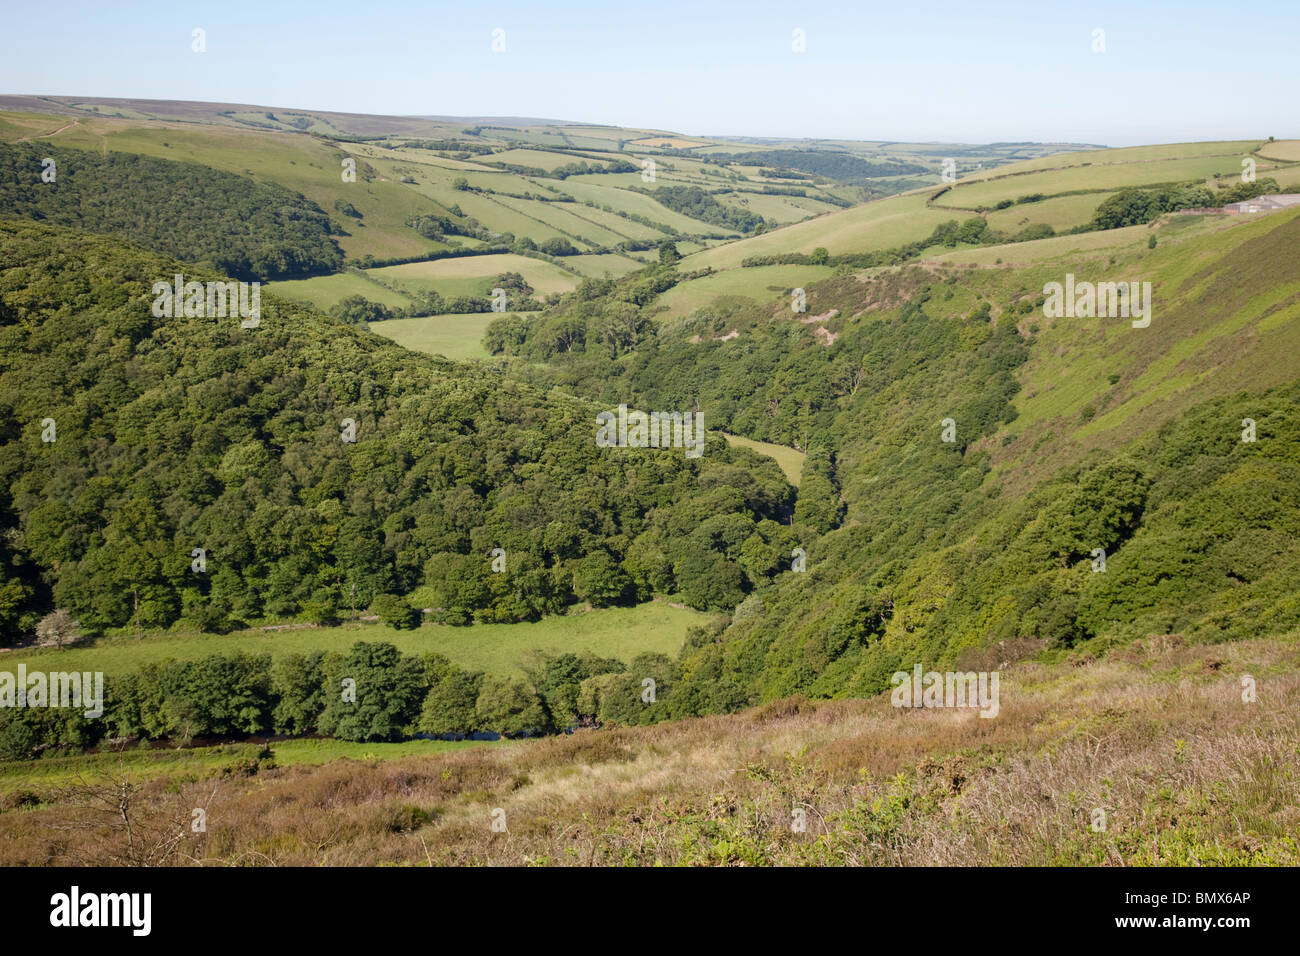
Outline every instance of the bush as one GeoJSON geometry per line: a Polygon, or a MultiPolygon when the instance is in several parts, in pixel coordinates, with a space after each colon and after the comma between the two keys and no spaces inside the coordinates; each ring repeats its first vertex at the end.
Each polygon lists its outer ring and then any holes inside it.
{"type": "Polygon", "coordinates": [[[371,611],[377,614],[381,623],[395,629],[412,629],[418,627],[421,621],[421,612],[414,608],[402,597],[392,594],[379,594],[371,605],[371,611]]]}

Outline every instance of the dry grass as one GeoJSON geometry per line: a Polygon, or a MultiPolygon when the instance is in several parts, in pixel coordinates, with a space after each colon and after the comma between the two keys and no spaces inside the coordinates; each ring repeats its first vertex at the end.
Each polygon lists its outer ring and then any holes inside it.
{"type": "MultiPolygon", "coordinates": [[[[1300,649],[1294,636],[1207,647],[1162,638],[1140,642],[1103,661],[1014,664],[1003,672],[1000,714],[987,720],[972,711],[896,710],[887,700],[776,701],[743,713],[644,727],[584,731],[570,736],[420,757],[247,770],[245,776],[152,782],[140,791],[131,810],[143,832],[190,824],[189,806],[207,806],[207,834],[189,833],[165,862],[281,865],[470,864],[1191,865],[1300,863],[1300,649]],[[1243,703],[1240,680],[1247,673],[1258,682],[1258,702],[1243,703]],[[805,811],[806,832],[792,832],[793,810],[805,811]],[[505,832],[492,831],[493,810],[504,810],[505,832]],[[1098,809],[1107,813],[1104,832],[1091,826],[1098,809]]],[[[85,791],[37,790],[0,816],[0,864],[129,862],[122,820],[85,817],[85,791]]]]}

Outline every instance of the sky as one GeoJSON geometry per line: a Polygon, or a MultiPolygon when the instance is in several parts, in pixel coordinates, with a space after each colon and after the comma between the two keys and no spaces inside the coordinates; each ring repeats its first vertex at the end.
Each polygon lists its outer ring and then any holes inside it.
{"type": "Polygon", "coordinates": [[[348,2],[64,2],[12,5],[3,15],[0,93],[191,100],[380,114],[537,117],[709,135],[986,143],[1031,140],[1109,145],[1300,136],[1300,0],[1258,0],[1238,5],[1204,2],[964,0],[751,3],[663,0],[652,2],[348,2]],[[195,29],[203,30],[204,52],[193,50],[195,29]]]}

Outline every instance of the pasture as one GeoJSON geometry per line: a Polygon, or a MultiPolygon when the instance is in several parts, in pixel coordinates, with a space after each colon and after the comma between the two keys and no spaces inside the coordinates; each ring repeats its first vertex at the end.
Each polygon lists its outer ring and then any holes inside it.
{"type": "Polygon", "coordinates": [[[509,272],[519,273],[535,290],[538,296],[571,290],[577,286],[578,278],[548,261],[510,253],[478,256],[471,256],[410,263],[368,270],[367,275],[408,292],[436,291],[445,297],[464,295],[489,295],[494,277],[509,272]]]}
{"type": "Polygon", "coordinates": [[[804,221],[756,236],[726,243],[686,257],[684,269],[698,269],[709,265],[715,269],[737,268],[745,258],[794,252],[810,253],[817,247],[826,247],[831,254],[883,250],[926,238],[940,224],[954,218],[953,211],[929,208],[926,204],[927,193],[915,192],[886,198],[804,221]]]}
{"type": "Polygon", "coordinates": [[[170,659],[191,660],[214,654],[240,652],[277,656],[316,651],[345,651],[358,641],[386,642],[411,655],[437,651],[462,668],[506,676],[521,676],[532,651],[550,649],[592,653],[625,661],[645,651],[675,655],[690,628],[708,619],[705,614],[659,601],[634,606],[581,611],[518,624],[477,624],[465,627],[427,624],[414,630],[396,630],[373,622],[285,631],[245,630],[222,635],[187,632],[155,632],[138,639],[132,634],[104,638],[62,649],[17,649],[0,654],[0,670],[13,672],[21,661],[31,670],[68,671],[102,671],[108,677],[133,671],[144,664],[170,659]]]}
{"type": "Polygon", "coordinates": [[[797,488],[800,483],[802,469],[806,454],[790,447],[755,440],[723,432],[723,436],[730,445],[747,448],[775,460],[790,484],[797,488]]]}
{"type": "MultiPolygon", "coordinates": [[[[488,325],[498,313],[480,313],[449,314],[387,320],[367,324],[370,331],[389,339],[410,350],[461,361],[488,358],[488,354],[482,345],[482,339],[488,325]]],[[[517,313],[527,315],[532,313],[517,313]]]]}
{"type": "Polygon", "coordinates": [[[299,280],[286,280],[263,284],[266,291],[288,298],[307,303],[322,311],[327,311],[348,296],[358,295],[391,308],[406,308],[414,303],[410,298],[367,278],[364,273],[349,271],[299,280]]]}
{"type": "Polygon", "coordinates": [[[759,302],[767,302],[786,295],[795,287],[805,287],[813,282],[829,277],[832,271],[828,266],[770,266],[729,270],[682,282],[660,295],[655,304],[666,307],[668,317],[683,317],[711,303],[719,296],[734,295],[746,296],[759,302]]]}

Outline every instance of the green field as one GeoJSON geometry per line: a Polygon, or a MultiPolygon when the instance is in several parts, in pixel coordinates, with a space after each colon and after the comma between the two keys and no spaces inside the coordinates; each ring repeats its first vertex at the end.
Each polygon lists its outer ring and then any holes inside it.
{"type": "Polygon", "coordinates": [[[585,219],[569,211],[577,204],[549,202],[517,198],[513,196],[495,196],[496,201],[519,214],[548,225],[569,238],[581,249],[583,242],[605,247],[612,246],[631,237],[628,233],[616,232],[589,219],[585,219]]]}
{"type": "MultiPolygon", "coordinates": [[[[683,233],[689,234],[718,232],[716,228],[670,210],[646,195],[622,189],[601,185],[593,181],[594,176],[568,178],[560,187],[562,191],[583,202],[592,202],[601,207],[608,206],[616,212],[625,212],[642,216],[657,224],[664,225],[683,233]]],[[[635,185],[646,186],[640,179],[637,175],[635,185]]]]}
{"type": "Polygon", "coordinates": [[[607,274],[616,277],[644,268],[645,263],[624,255],[614,254],[594,254],[592,255],[574,256],[566,258],[566,264],[574,268],[585,276],[601,278],[607,274]]]}
{"type": "Polygon", "coordinates": [[[571,290],[577,286],[578,278],[548,261],[514,254],[492,254],[416,262],[368,270],[366,275],[412,294],[433,290],[445,297],[491,295],[492,281],[499,275],[509,272],[519,273],[534,289],[538,297],[571,290]]]}
{"type": "Polygon", "coordinates": [[[380,303],[391,308],[406,308],[414,303],[410,298],[366,278],[365,273],[345,272],[299,280],[288,280],[265,284],[266,291],[308,303],[325,312],[346,297],[353,295],[359,295],[371,301],[380,303]]]}
{"type": "MultiPolygon", "coordinates": [[[[657,305],[668,307],[667,316],[682,317],[713,302],[718,296],[733,295],[745,296],[760,302],[766,302],[788,294],[791,289],[806,286],[830,275],[832,270],[825,266],[796,266],[769,266],[725,271],[680,283],[661,295],[656,301],[657,305]]],[[[787,308],[787,315],[795,317],[787,308]]]]}
{"type": "Polygon", "coordinates": [[[805,453],[789,447],[755,440],[726,433],[722,433],[729,444],[750,449],[775,460],[790,483],[797,488],[799,486],[803,463],[806,457],[805,453]]]}
{"type": "Polygon", "coordinates": [[[653,651],[675,656],[689,628],[706,620],[705,614],[657,601],[629,608],[611,608],[546,618],[534,623],[473,625],[468,627],[426,625],[415,630],[395,630],[375,623],[282,631],[244,630],[225,635],[194,633],[157,633],[138,640],[133,636],[112,637],[63,649],[15,650],[0,655],[0,670],[14,671],[21,661],[30,669],[102,671],[108,676],[129,672],[146,663],[168,659],[188,660],[218,653],[245,652],[278,655],[324,650],[344,651],[357,641],[380,641],[393,644],[405,653],[438,652],[462,668],[504,675],[518,675],[531,650],[560,649],[628,660],[639,653],[653,651]]]}
{"type": "Polygon", "coordinates": [[[1014,205],[1006,209],[989,212],[985,217],[991,229],[1013,236],[1030,225],[1045,224],[1060,232],[1089,222],[1099,204],[1115,193],[1087,193],[1047,199],[1039,202],[1014,205]]]}
{"type": "Polygon", "coordinates": [[[1236,168],[1240,169],[1239,160],[1262,145],[1260,140],[1215,141],[1085,150],[1058,153],[1024,161],[1012,167],[985,170],[963,177],[961,182],[990,179],[1010,171],[1054,170],[1069,167],[1142,164],[1211,156],[1238,159],[1236,168]]]}
{"type": "Polygon", "coordinates": [[[1258,155],[1264,158],[1278,160],[1286,162],[1300,162],[1300,140],[1283,140],[1264,144],[1260,147],[1258,155]]]}
{"type": "Polygon", "coordinates": [[[883,250],[926,238],[939,225],[955,217],[953,211],[930,208],[926,204],[926,194],[918,192],[891,197],[811,219],[753,237],[723,244],[686,258],[682,268],[697,269],[709,266],[715,269],[726,269],[738,267],[745,258],[794,252],[811,253],[816,247],[824,247],[832,254],[883,250]]]}
{"type": "Polygon", "coordinates": [[[960,182],[935,201],[935,205],[953,209],[972,209],[991,206],[1000,201],[1037,193],[1049,196],[1075,190],[1108,190],[1149,184],[1204,180],[1218,173],[1231,177],[1241,172],[1240,156],[1213,155],[1193,158],[1124,163],[1102,163],[1094,165],[1042,171],[1024,175],[1017,174],[971,183],[960,182]]]}
{"type": "MultiPolygon", "coordinates": [[[[549,171],[561,166],[583,161],[592,162],[600,161],[572,155],[564,152],[555,152],[540,150],[514,148],[497,152],[482,158],[486,161],[500,162],[512,165],[540,168],[549,171]]],[[[611,153],[602,159],[606,161],[620,158],[617,154],[611,153]]]]}
{"type": "MultiPolygon", "coordinates": [[[[393,319],[367,324],[370,330],[414,351],[439,355],[455,360],[483,359],[489,357],[482,345],[482,338],[488,324],[499,315],[489,312],[483,313],[449,314],[401,319],[393,319]]],[[[515,313],[525,315],[536,313],[515,313]]]]}

